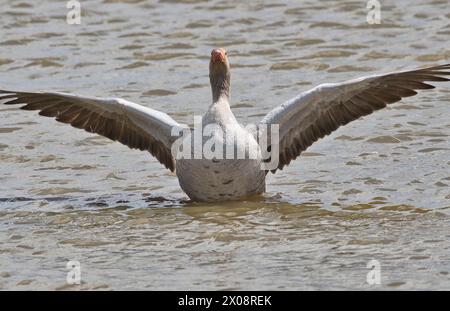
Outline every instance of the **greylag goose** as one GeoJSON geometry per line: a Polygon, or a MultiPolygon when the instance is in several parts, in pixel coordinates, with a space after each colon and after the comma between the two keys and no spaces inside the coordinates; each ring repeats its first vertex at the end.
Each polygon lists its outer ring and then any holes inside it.
{"type": "Polygon", "coordinates": [[[282,169],[316,141],[352,121],[399,101],[404,97],[416,95],[416,90],[435,88],[426,82],[450,81],[445,76],[450,74],[450,64],[415,70],[373,75],[343,82],[322,84],[302,93],[272,110],[257,125],[257,129],[276,125],[277,139],[267,139],[263,149],[256,131],[241,127],[230,108],[230,67],[226,51],[222,49],[215,49],[211,52],[209,75],[212,92],[212,102],[201,121],[201,130],[209,130],[208,136],[203,133],[198,141],[202,147],[210,146],[215,156],[206,158],[201,147],[199,155],[195,150],[188,150],[184,143],[195,143],[195,130],[178,123],[166,114],[120,98],[97,98],[54,92],[21,92],[0,90],[0,99],[8,105],[21,104],[23,110],[40,110],[39,114],[90,132],[98,134],[136,149],[150,152],[162,164],[177,175],[181,187],[192,200],[209,202],[241,199],[248,196],[260,194],[265,191],[265,179],[268,172],[275,172],[282,169]],[[243,150],[243,157],[238,157],[236,151],[223,157],[217,155],[231,146],[236,150],[243,150]],[[262,165],[276,158],[275,166],[262,165]]]}

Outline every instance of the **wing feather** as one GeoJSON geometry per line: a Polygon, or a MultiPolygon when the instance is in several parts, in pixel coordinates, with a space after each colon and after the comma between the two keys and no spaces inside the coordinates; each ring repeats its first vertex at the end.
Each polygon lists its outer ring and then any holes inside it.
{"type": "Polygon", "coordinates": [[[158,161],[171,171],[175,171],[175,161],[171,153],[171,146],[176,138],[171,136],[171,130],[174,126],[183,127],[167,115],[163,113],[116,97],[111,99],[87,97],[63,93],[49,92],[20,92],[0,90],[0,101],[5,101],[4,104],[9,105],[22,104],[21,109],[26,110],[39,110],[40,115],[48,117],[54,117],[57,121],[68,124],[81,129],[104,136],[112,140],[118,141],[132,149],[146,150],[156,157],[158,161]]]}
{"type": "Polygon", "coordinates": [[[301,94],[274,109],[266,115],[260,123],[265,124],[278,124],[280,130],[279,153],[279,164],[277,169],[272,170],[273,173],[287,165],[317,140],[331,133],[341,126],[401,100],[402,98],[417,95],[416,90],[431,89],[435,87],[424,82],[439,82],[450,81],[446,76],[450,75],[450,64],[416,70],[397,72],[360,78],[341,83],[329,84],[323,84],[301,94]]]}

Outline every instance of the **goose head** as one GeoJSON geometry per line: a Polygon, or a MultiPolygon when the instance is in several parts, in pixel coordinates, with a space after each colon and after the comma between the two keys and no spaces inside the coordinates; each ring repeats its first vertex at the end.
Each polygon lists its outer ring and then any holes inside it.
{"type": "Polygon", "coordinates": [[[211,55],[209,67],[209,75],[213,98],[213,102],[217,101],[222,97],[226,97],[227,101],[230,94],[230,67],[228,59],[227,52],[222,48],[221,48],[211,50],[211,55]]]}

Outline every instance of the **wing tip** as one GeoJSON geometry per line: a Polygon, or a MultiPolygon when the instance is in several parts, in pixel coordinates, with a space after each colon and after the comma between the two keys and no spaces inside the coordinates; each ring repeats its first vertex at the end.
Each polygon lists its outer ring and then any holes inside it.
{"type": "Polygon", "coordinates": [[[16,91],[12,91],[8,90],[0,89],[0,94],[18,94],[21,92],[16,91]]]}

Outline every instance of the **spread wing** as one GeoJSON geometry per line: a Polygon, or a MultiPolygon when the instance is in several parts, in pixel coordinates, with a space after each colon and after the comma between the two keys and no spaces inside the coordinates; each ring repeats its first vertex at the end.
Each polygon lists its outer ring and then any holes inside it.
{"type": "Polygon", "coordinates": [[[272,110],[261,120],[260,124],[279,124],[279,166],[271,172],[281,169],[319,139],[329,134],[345,124],[383,108],[392,103],[398,102],[404,97],[412,96],[418,93],[414,90],[430,89],[435,87],[424,82],[430,81],[435,82],[450,81],[450,79],[443,77],[450,75],[450,64],[416,70],[396,72],[359,78],[341,83],[323,84],[303,93],[272,110]]]}
{"type": "Polygon", "coordinates": [[[151,153],[161,163],[171,171],[175,171],[175,161],[171,153],[171,145],[177,137],[171,136],[172,126],[183,127],[166,114],[119,98],[96,98],[53,92],[19,92],[0,90],[0,101],[6,100],[5,105],[22,104],[21,110],[39,110],[40,115],[56,118],[59,122],[66,123],[89,132],[96,133],[134,149],[145,150],[151,153]]]}

